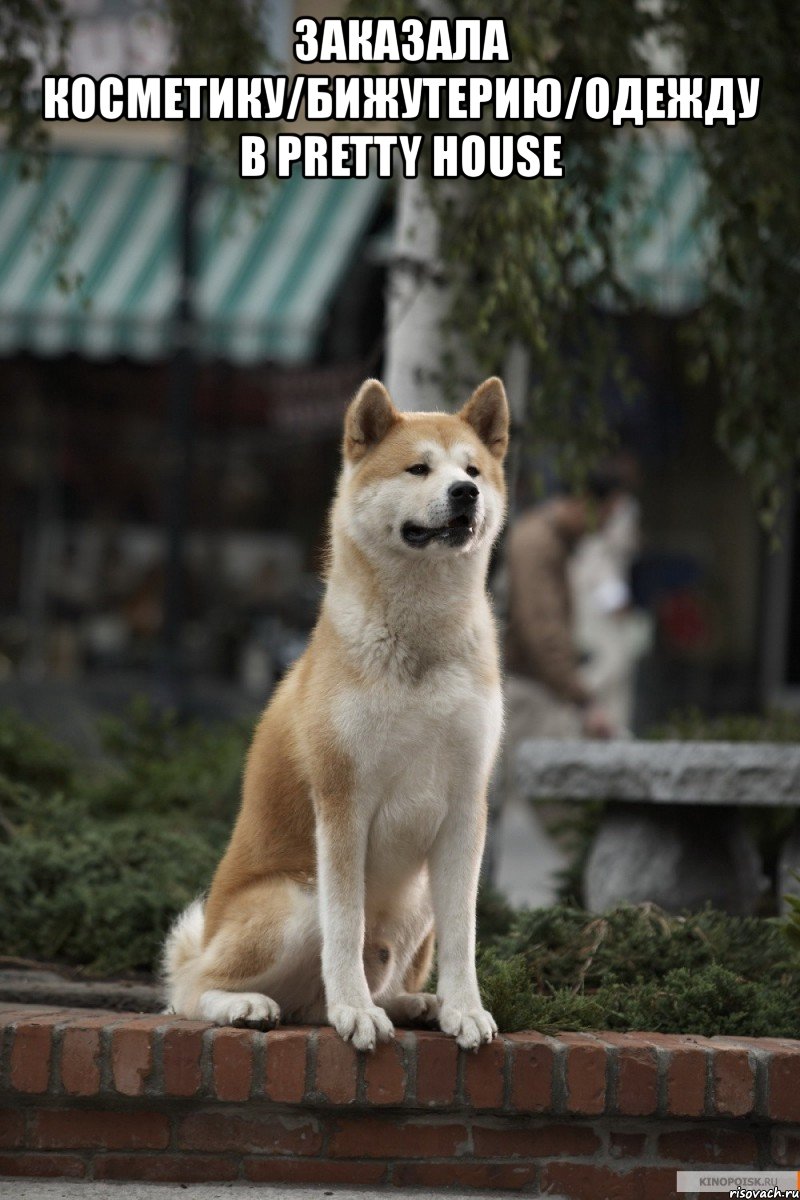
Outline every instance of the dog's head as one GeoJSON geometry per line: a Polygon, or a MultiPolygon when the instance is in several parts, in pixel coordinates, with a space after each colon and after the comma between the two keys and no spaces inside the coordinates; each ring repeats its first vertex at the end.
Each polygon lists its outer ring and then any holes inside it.
{"type": "Polygon", "coordinates": [[[343,454],[344,466],[338,497],[348,533],[371,558],[387,554],[417,557],[468,555],[493,542],[501,527],[505,510],[505,485],[502,466],[508,445],[509,413],[504,387],[498,378],[487,379],[457,414],[401,412],[395,408],[384,386],[377,380],[366,380],[350,405],[345,418],[343,454]]]}

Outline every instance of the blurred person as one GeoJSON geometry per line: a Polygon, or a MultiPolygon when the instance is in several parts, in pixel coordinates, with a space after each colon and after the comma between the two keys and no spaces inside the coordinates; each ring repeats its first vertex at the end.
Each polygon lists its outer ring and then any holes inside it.
{"type": "Polygon", "coordinates": [[[505,729],[502,753],[492,789],[488,848],[484,868],[488,877],[515,907],[535,907],[555,903],[558,873],[566,866],[565,854],[542,820],[541,813],[525,803],[515,780],[515,758],[520,743],[528,738],[610,738],[617,733],[616,725],[581,674],[575,637],[572,591],[569,570],[571,558],[587,533],[605,526],[624,490],[622,480],[612,471],[592,474],[585,494],[562,493],[523,513],[510,529],[507,543],[505,580],[508,623],[505,645],[505,729]]]}
{"type": "Polygon", "coordinates": [[[604,527],[582,539],[570,563],[570,578],[575,618],[575,636],[581,662],[580,673],[585,685],[619,732],[631,730],[636,667],[652,642],[652,621],[648,614],[633,606],[630,581],[632,563],[641,546],[640,504],[632,493],[619,495],[604,527]]]}
{"type": "Polygon", "coordinates": [[[507,549],[508,625],[505,648],[507,725],[506,744],[512,748],[521,737],[613,737],[617,731],[615,721],[599,701],[581,670],[575,636],[573,596],[569,562],[588,533],[604,529],[625,491],[619,472],[609,469],[591,474],[585,494],[561,493],[524,513],[511,528],[507,549]]]}

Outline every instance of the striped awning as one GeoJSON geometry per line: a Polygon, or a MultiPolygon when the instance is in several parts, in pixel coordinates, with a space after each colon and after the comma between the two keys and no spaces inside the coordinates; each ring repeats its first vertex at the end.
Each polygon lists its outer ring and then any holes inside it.
{"type": "MultiPolygon", "coordinates": [[[[0,157],[0,356],[23,350],[45,355],[75,352],[94,359],[122,355],[150,360],[170,352],[178,284],[180,173],[177,164],[141,158],[56,152],[49,157],[43,172],[30,180],[20,177],[18,160],[7,154],[0,157]]],[[[197,344],[201,353],[243,363],[268,360],[294,364],[313,357],[334,295],[375,214],[384,186],[379,180],[305,180],[299,174],[284,182],[238,187],[207,181],[198,210],[197,344]]]]}

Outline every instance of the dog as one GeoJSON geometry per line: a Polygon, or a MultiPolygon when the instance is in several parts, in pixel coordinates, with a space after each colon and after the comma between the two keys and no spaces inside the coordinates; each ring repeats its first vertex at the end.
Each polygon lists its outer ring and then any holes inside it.
{"type": "Polygon", "coordinates": [[[169,1005],[177,1014],[223,1024],[271,1027],[282,1018],[330,1025],[362,1052],[393,1036],[393,1023],[433,1022],[468,1050],[492,1039],[498,1028],[480,1000],[475,965],[475,908],[486,821],[486,792],[501,733],[502,705],[497,639],[486,590],[489,554],[504,521],[506,504],[503,462],[508,445],[509,413],[503,383],[490,377],[457,414],[399,412],[381,382],[367,379],[345,412],[342,471],[331,513],[326,588],[319,618],[306,651],[279,685],[256,728],[245,766],[240,814],[205,903],[197,900],[178,918],[167,937],[163,965],[169,1005]],[[438,954],[438,995],[425,992],[434,953],[434,928],[438,954]]]}

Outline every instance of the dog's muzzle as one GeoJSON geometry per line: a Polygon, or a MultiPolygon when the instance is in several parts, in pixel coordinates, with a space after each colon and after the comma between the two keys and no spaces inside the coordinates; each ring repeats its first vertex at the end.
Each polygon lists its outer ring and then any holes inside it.
{"type": "Polygon", "coordinates": [[[458,548],[466,544],[475,534],[477,527],[477,505],[480,494],[478,487],[470,481],[458,481],[448,487],[448,506],[450,515],[445,524],[437,526],[423,526],[407,521],[402,527],[401,533],[404,541],[412,547],[422,548],[435,541],[458,548]]]}

